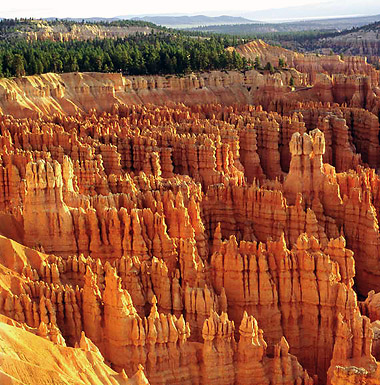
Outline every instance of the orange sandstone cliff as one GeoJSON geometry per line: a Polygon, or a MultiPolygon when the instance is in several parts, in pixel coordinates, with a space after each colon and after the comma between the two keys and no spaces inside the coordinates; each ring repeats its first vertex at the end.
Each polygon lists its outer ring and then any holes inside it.
{"type": "MultiPolygon", "coordinates": [[[[380,384],[380,332],[380,240],[378,217],[380,210],[378,91],[376,81],[378,74],[353,60],[334,66],[294,55],[288,64],[297,69],[272,75],[258,72],[193,74],[182,78],[126,77],[116,74],[51,74],[0,81],[0,384],[208,384],[243,385],[380,384]],[[295,88],[289,87],[289,75],[298,76],[295,88]]],[[[266,47],[249,47],[255,54],[266,47]]],[[[277,57],[266,49],[264,55],[277,57]]]]}

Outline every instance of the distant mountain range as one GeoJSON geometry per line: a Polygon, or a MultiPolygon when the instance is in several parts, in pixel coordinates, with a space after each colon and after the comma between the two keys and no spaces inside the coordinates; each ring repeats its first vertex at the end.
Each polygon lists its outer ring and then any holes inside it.
{"type": "Polygon", "coordinates": [[[376,22],[380,21],[380,14],[377,15],[361,17],[339,18],[308,20],[303,20],[290,22],[272,23],[267,22],[227,25],[213,25],[189,28],[189,30],[207,32],[236,35],[253,36],[259,34],[283,32],[319,31],[336,31],[336,32],[364,26],[376,22]]]}
{"type": "MultiPolygon", "coordinates": [[[[339,31],[372,23],[380,20],[380,0],[362,0],[360,1],[346,0],[342,2],[333,1],[302,6],[247,12],[233,10],[227,15],[218,16],[196,15],[179,15],[175,14],[167,15],[122,15],[111,18],[94,17],[88,18],[66,18],[62,20],[82,21],[95,23],[100,22],[108,22],[124,20],[132,20],[153,23],[160,26],[175,28],[197,29],[212,32],[247,35],[257,33],[317,30],[332,30],[339,31]],[[240,17],[241,13],[246,17],[240,17]]],[[[56,18],[48,18],[44,20],[53,20],[56,18]]]]}
{"type": "Polygon", "coordinates": [[[226,24],[239,24],[261,22],[268,22],[291,21],[313,19],[343,18],[357,17],[355,16],[363,17],[380,14],[380,0],[346,0],[342,1],[334,0],[327,1],[315,0],[314,4],[268,9],[257,11],[251,11],[248,9],[232,9],[229,11],[224,11],[226,15],[220,16],[216,16],[218,11],[202,13],[202,15],[151,15],[147,14],[141,15],[117,16],[116,18],[123,19],[140,19],[158,24],[172,27],[179,26],[189,27],[226,24]]]}
{"type": "MultiPolygon", "coordinates": [[[[178,27],[182,28],[200,26],[220,25],[243,24],[251,23],[255,23],[255,21],[245,18],[241,17],[229,16],[225,15],[221,16],[213,17],[202,15],[198,15],[194,16],[153,16],[133,17],[132,20],[138,20],[142,21],[151,22],[158,25],[170,27],[178,27]]],[[[119,16],[116,18],[123,19],[129,18],[126,16],[119,16]]]]}
{"type": "MultiPolygon", "coordinates": [[[[201,26],[224,25],[246,24],[253,23],[259,23],[259,21],[255,21],[239,16],[228,16],[226,15],[214,17],[202,15],[189,16],[187,15],[180,16],[162,15],[146,15],[138,16],[123,15],[110,18],[95,17],[87,18],[66,18],[61,20],[68,20],[78,22],[82,21],[95,23],[100,22],[110,22],[124,20],[130,20],[147,22],[156,24],[157,25],[172,28],[188,28],[201,26]]],[[[44,20],[52,21],[57,18],[52,17],[51,18],[47,18],[44,20]]]]}
{"type": "MultiPolygon", "coordinates": [[[[268,9],[260,11],[244,12],[245,17],[252,19],[264,21],[285,21],[305,19],[330,18],[356,16],[362,16],[380,14],[380,0],[347,0],[343,1],[337,1],[321,2],[313,4],[273,9],[268,9]]],[[[241,12],[231,13],[232,15],[241,14],[241,12]]]]}

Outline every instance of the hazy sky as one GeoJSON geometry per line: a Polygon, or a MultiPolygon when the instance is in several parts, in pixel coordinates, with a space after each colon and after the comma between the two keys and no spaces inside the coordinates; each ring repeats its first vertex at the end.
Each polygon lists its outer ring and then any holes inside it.
{"type": "Polygon", "coordinates": [[[12,1],[2,0],[0,11],[0,17],[6,18],[25,17],[110,17],[121,15],[153,14],[188,13],[207,14],[211,15],[232,14],[244,16],[244,12],[237,11],[252,11],[273,8],[278,8],[323,2],[328,0],[271,0],[270,2],[254,0],[237,0],[233,1],[229,0],[151,0],[104,0],[100,1],[96,0],[66,0],[62,1],[52,0],[16,0],[12,1]]]}

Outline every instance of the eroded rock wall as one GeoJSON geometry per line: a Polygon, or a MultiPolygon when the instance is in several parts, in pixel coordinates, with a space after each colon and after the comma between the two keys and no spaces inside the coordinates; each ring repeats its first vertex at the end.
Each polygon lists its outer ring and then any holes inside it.
{"type": "MultiPolygon", "coordinates": [[[[379,233],[380,194],[378,145],[379,123],[375,113],[377,97],[368,74],[352,82],[349,74],[334,75],[322,74],[312,88],[290,91],[281,73],[272,77],[252,71],[245,74],[215,73],[178,78],[125,78],[120,75],[77,74],[53,75],[2,81],[5,96],[0,107],[10,115],[0,115],[0,322],[21,330],[20,339],[29,337],[45,351],[59,349],[58,361],[75,354],[73,373],[89,359],[103,383],[138,384],[308,384],[378,383],[379,379],[379,307],[376,293],[380,292],[379,233]],[[246,103],[261,99],[263,106],[246,103]],[[105,366],[104,359],[114,371],[105,366]]],[[[6,379],[30,367],[23,359],[15,366],[0,363],[1,375],[6,379]]],[[[42,376],[41,362],[36,360],[36,376],[42,376]]],[[[24,355],[22,346],[15,345],[14,354],[24,355]]],[[[0,344],[9,350],[8,336],[0,344]]],[[[52,372],[45,377],[54,380],[52,372]]]]}

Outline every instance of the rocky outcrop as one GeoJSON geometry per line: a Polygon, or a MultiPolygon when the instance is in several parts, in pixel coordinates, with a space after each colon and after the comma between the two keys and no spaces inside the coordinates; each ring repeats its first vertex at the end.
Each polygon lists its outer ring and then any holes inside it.
{"type": "Polygon", "coordinates": [[[284,335],[291,346],[290,352],[296,355],[310,373],[317,373],[319,378],[323,380],[330,364],[332,349],[319,342],[321,338],[325,341],[330,340],[332,347],[337,330],[333,328],[325,329],[324,324],[334,325],[341,312],[352,318],[352,310],[358,309],[355,294],[352,289],[354,273],[354,261],[351,252],[345,249],[344,239],[331,240],[326,248],[322,248],[314,237],[303,234],[298,239],[295,246],[291,251],[287,249],[284,238],[277,242],[268,242],[266,245],[241,241],[238,245],[233,235],[228,242],[222,244],[219,251],[214,253],[211,260],[211,267],[213,284],[217,292],[223,287],[227,296],[229,313],[235,322],[240,322],[244,310],[254,314],[263,326],[267,341],[273,344],[284,335]],[[335,281],[331,281],[331,275],[336,277],[335,281]],[[345,306],[347,302],[351,304],[349,309],[345,306]]]}
{"type": "Polygon", "coordinates": [[[0,360],[0,379],[2,384],[39,384],[43,381],[50,383],[62,384],[71,383],[96,384],[149,385],[142,366],[138,370],[133,377],[128,378],[124,371],[118,373],[112,370],[105,364],[104,359],[92,342],[83,334],[77,348],[69,347],[47,339],[45,334],[46,326],[42,326],[36,331],[27,328],[22,324],[5,318],[0,320],[1,336],[0,344],[2,351],[8,352],[0,360]]]}
{"type": "Polygon", "coordinates": [[[59,42],[88,40],[110,38],[124,38],[138,33],[143,34],[148,34],[155,30],[149,26],[129,25],[124,26],[118,25],[104,25],[92,23],[78,23],[68,24],[56,21],[52,23],[46,20],[31,19],[27,20],[17,20],[12,29],[5,29],[5,34],[3,30],[2,38],[9,39],[22,39],[30,42],[35,41],[45,41],[47,40],[59,42]]]}
{"type": "Polygon", "coordinates": [[[339,317],[337,339],[335,343],[333,355],[328,375],[329,379],[329,383],[333,384],[349,383],[355,381],[354,383],[366,382],[367,383],[375,383],[379,381],[379,373],[378,364],[371,354],[371,348],[373,336],[373,332],[370,326],[370,322],[368,318],[355,314],[350,326],[342,317],[339,317]],[[360,369],[357,368],[359,362],[360,369]]]}
{"type": "MultiPolygon", "coordinates": [[[[76,380],[78,366],[86,369],[89,360],[95,371],[93,383],[212,384],[340,384],[351,381],[378,382],[379,336],[379,315],[376,292],[380,292],[378,259],[380,243],[378,216],[380,212],[378,117],[363,104],[376,108],[376,96],[367,74],[357,79],[352,75],[317,75],[314,88],[290,91],[280,73],[273,76],[252,71],[245,74],[215,72],[178,78],[126,78],[119,75],[69,74],[1,81],[6,91],[12,89],[15,97],[3,100],[2,109],[29,117],[21,119],[8,114],[0,117],[0,322],[19,329],[20,341],[30,339],[58,361],[47,361],[48,375],[36,358],[31,358],[36,375],[55,382],[56,372],[69,377],[67,370],[73,364],[72,382],[76,380]],[[263,106],[244,103],[262,97],[263,106]],[[330,100],[315,102],[316,91],[330,100]],[[206,104],[197,102],[213,94],[206,104]],[[157,104],[140,104],[160,98],[157,104]],[[176,103],[186,92],[185,103],[176,103]],[[62,360],[64,374],[56,365],[62,360]],[[300,102],[303,94],[311,97],[300,102]]],[[[31,368],[26,362],[2,360],[0,365],[4,379],[31,368]]],[[[24,354],[21,341],[11,348],[7,337],[5,350],[13,357],[24,354]]]]}
{"type": "Polygon", "coordinates": [[[284,336],[274,347],[274,354],[270,358],[267,352],[267,344],[263,337],[263,331],[259,329],[256,319],[245,312],[239,327],[240,338],[238,344],[234,341],[234,322],[229,320],[225,312],[220,316],[212,312],[210,318],[205,321],[202,333],[204,340],[202,355],[203,362],[202,371],[202,383],[207,384],[221,383],[226,384],[234,383],[239,384],[268,384],[272,383],[287,384],[313,384],[314,382],[298,363],[295,357],[289,354],[289,346],[284,336]]]}
{"type": "Polygon", "coordinates": [[[216,104],[190,107],[164,108],[118,107],[115,115],[93,113],[89,116],[63,117],[26,123],[9,117],[1,122],[7,141],[7,155],[22,182],[13,185],[12,192],[5,178],[3,206],[25,233],[25,243],[29,246],[41,248],[46,252],[66,256],[80,254],[112,261],[124,256],[137,256],[146,262],[153,257],[164,258],[169,277],[178,269],[189,285],[204,285],[207,259],[216,225],[220,222],[222,237],[235,236],[240,240],[265,242],[269,236],[278,239],[283,232],[287,243],[290,247],[303,232],[313,235],[325,246],[329,238],[336,238],[343,232],[357,259],[358,288],[363,295],[376,287],[376,251],[379,243],[375,212],[380,210],[377,176],[359,166],[364,158],[376,164],[375,146],[361,139],[370,126],[371,138],[376,131],[374,126],[375,118],[363,110],[338,107],[319,106],[315,113],[308,113],[304,105],[289,118],[248,106],[221,107],[216,104]],[[97,129],[91,128],[87,137],[83,127],[91,121],[98,122],[97,129]],[[345,171],[355,167],[355,171],[339,173],[323,161],[328,161],[345,171]],[[362,157],[354,155],[355,146],[361,149],[362,157]],[[37,151],[39,160],[31,161],[30,157],[37,151]],[[355,207],[361,207],[359,213],[353,221],[355,207]],[[306,134],[307,127],[321,127],[306,134]],[[123,132],[123,138],[118,138],[118,132],[123,132]],[[364,242],[369,235],[373,241],[364,242]],[[319,111],[322,118],[315,118],[319,111]]]}
{"type": "MultiPolygon", "coordinates": [[[[243,73],[232,71],[189,74],[182,77],[171,75],[165,77],[155,76],[123,76],[118,73],[69,73],[59,74],[51,73],[12,79],[0,79],[0,112],[18,117],[33,117],[60,115],[73,115],[77,113],[89,112],[94,108],[100,111],[112,111],[115,104],[129,105],[169,105],[174,102],[190,105],[205,103],[220,103],[224,105],[232,105],[236,103],[262,105],[268,110],[274,110],[282,113],[287,105],[305,101],[345,103],[353,107],[361,107],[377,114],[380,106],[379,95],[379,72],[362,58],[348,58],[343,61],[337,56],[306,56],[290,53],[301,56],[290,64],[292,68],[274,72],[250,70],[243,73]],[[289,86],[292,81],[296,87],[289,86]]],[[[282,54],[274,53],[277,63],[282,54]]]]}
{"type": "Polygon", "coordinates": [[[59,254],[72,251],[75,246],[75,240],[73,239],[74,229],[70,212],[63,200],[63,184],[65,179],[66,184],[65,193],[70,194],[73,190],[72,184],[70,178],[73,176],[65,173],[72,173],[72,167],[68,158],[66,158],[62,167],[57,161],[52,163],[41,160],[35,163],[27,163],[25,176],[26,180],[25,208],[24,212],[25,218],[24,222],[25,238],[26,244],[33,245],[37,241],[40,245],[44,245],[44,249],[49,252],[53,251],[59,254]]]}
{"type": "MultiPolygon", "coordinates": [[[[256,91],[258,87],[265,87],[269,79],[255,71],[251,71],[245,74],[233,72],[226,73],[214,71],[209,74],[194,74],[183,77],[170,76],[166,77],[153,76],[149,77],[136,76],[130,77],[124,77],[120,74],[83,73],[55,74],[45,74],[37,76],[25,77],[13,80],[4,79],[0,80],[1,112],[15,116],[22,117],[28,116],[35,117],[43,115],[64,114],[74,114],[79,111],[88,111],[93,108],[109,111],[115,103],[138,104],[166,104],[173,101],[184,102],[191,104],[205,102],[221,102],[227,104],[231,104],[237,101],[245,103],[252,100],[250,91],[256,91]]],[[[280,76],[277,80],[277,86],[279,90],[284,84],[280,76]]]]}
{"type": "Polygon", "coordinates": [[[296,52],[279,47],[270,45],[261,40],[256,40],[239,46],[235,48],[230,48],[230,50],[234,50],[241,55],[253,61],[257,58],[264,65],[269,62],[276,67],[279,65],[279,59],[282,59],[287,67],[295,69],[300,72],[308,75],[309,84],[313,84],[318,73],[325,73],[330,75],[337,74],[343,74],[368,75],[374,85],[377,85],[379,77],[375,69],[367,62],[366,58],[358,56],[348,56],[343,58],[338,55],[327,55],[305,54],[296,52]]]}
{"type": "Polygon", "coordinates": [[[379,23],[374,23],[359,29],[343,31],[336,36],[332,37],[319,39],[311,43],[311,47],[309,48],[317,49],[321,52],[330,52],[332,49],[335,53],[350,57],[352,55],[358,55],[368,57],[369,61],[374,64],[379,64],[378,58],[380,50],[379,39],[379,23]]]}

